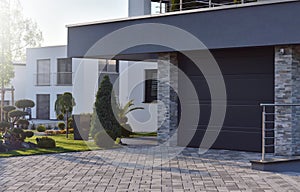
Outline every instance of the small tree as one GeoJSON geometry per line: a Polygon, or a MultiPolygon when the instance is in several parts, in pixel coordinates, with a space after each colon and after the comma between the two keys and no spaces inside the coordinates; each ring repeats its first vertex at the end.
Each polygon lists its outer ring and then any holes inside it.
{"type": "Polygon", "coordinates": [[[33,108],[35,105],[34,101],[26,99],[21,99],[23,100],[19,100],[15,102],[15,106],[18,108],[23,110],[24,112],[26,108],[33,108]]]}
{"type": "Polygon", "coordinates": [[[8,117],[8,113],[11,111],[15,110],[17,108],[14,106],[7,105],[9,106],[4,106],[2,109],[4,113],[3,121],[7,121],[8,122],[9,121],[8,117]]]}
{"type": "Polygon", "coordinates": [[[70,116],[73,110],[73,107],[76,105],[75,100],[72,95],[71,93],[67,92],[63,93],[65,94],[59,96],[56,101],[55,104],[55,111],[57,115],[62,114],[63,114],[65,118],[66,115],[66,123],[64,124],[68,125],[66,127],[66,138],[68,138],[68,134],[69,130],[68,123],[69,116],[70,116]]]}
{"type": "Polygon", "coordinates": [[[9,120],[12,126],[13,128],[14,126],[19,119],[28,114],[28,113],[23,111],[17,110],[13,110],[9,112],[8,113],[9,120]]]}

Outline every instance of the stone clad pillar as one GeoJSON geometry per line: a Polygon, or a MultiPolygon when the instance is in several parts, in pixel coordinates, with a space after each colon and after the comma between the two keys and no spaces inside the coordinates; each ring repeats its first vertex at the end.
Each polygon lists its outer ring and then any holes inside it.
{"type": "Polygon", "coordinates": [[[158,143],[164,143],[169,146],[177,146],[177,135],[175,134],[178,124],[178,99],[177,95],[178,87],[178,68],[177,53],[160,53],[158,60],[158,101],[159,99],[158,106],[158,143]]]}
{"type": "MultiPolygon", "coordinates": [[[[281,46],[275,47],[275,103],[281,104],[282,103],[291,104],[289,103],[300,104],[300,45],[295,46],[281,46]]],[[[290,156],[295,155],[300,155],[300,107],[275,107],[275,155],[286,155],[290,156]]]]}

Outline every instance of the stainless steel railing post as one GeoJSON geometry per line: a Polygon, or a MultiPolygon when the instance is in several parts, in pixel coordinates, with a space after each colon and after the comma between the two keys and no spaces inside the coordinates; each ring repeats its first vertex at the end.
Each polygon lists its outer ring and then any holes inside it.
{"type": "Polygon", "coordinates": [[[266,106],[263,106],[262,119],[262,157],[261,161],[264,161],[265,159],[265,120],[266,106]]]}

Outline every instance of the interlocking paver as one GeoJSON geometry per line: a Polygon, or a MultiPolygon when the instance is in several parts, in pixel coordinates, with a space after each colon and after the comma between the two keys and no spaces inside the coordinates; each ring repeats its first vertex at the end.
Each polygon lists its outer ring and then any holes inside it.
{"type": "Polygon", "coordinates": [[[300,174],[294,173],[274,173],[251,170],[249,160],[255,159],[259,159],[259,154],[221,150],[210,150],[204,154],[200,154],[197,149],[186,148],[150,147],[128,147],[116,149],[73,153],[57,154],[22,157],[4,158],[0,159],[0,191],[93,191],[97,192],[102,191],[216,191],[220,192],[243,191],[258,191],[266,192],[275,191],[282,192],[287,191],[296,192],[300,192],[300,174]]]}

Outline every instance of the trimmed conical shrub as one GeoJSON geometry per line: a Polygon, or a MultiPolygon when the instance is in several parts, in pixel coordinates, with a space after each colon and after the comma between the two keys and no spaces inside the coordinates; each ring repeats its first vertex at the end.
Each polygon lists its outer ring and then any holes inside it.
{"type": "MultiPolygon", "coordinates": [[[[114,141],[117,137],[121,137],[121,126],[117,120],[114,114],[118,114],[118,107],[116,98],[115,94],[113,90],[113,86],[108,76],[106,75],[101,82],[101,83],[96,96],[95,106],[95,110],[100,123],[100,125],[96,127],[93,127],[92,131],[92,135],[94,135],[104,129],[111,137],[114,141]]],[[[94,121],[96,121],[95,118],[94,121]]]]}

